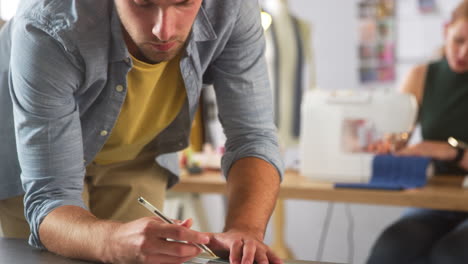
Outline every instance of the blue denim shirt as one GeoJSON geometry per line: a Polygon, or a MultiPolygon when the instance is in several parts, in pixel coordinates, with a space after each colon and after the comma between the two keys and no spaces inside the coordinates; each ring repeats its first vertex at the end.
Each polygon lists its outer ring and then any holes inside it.
{"type": "MultiPolygon", "coordinates": [[[[31,228],[30,245],[42,247],[38,234],[39,225],[45,216],[55,208],[65,205],[75,205],[85,208],[81,197],[86,165],[90,163],[103,146],[115,123],[126,95],[126,76],[132,65],[121,31],[121,25],[112,0],[23,0],[15,18],[3,27],[0,33],[0,117],[2,121],[0,128],[0,199],[25,193],[25,214],[31,228]]],[[[272,102],[264,54],[265,45],[257,0],[204,0],[193,26],[180,66],[187,93],[188,100],[177,117],[148,147],[154,149],[156,162],[174,174],[169,180],[169,187],[177,182],[178,168],[176,152],[187,147],[191,124],[198,105],[200,93],[205,84],[213,84],[217,95],[220,119],[227,137],[226,152],[222,160],[222,169],[225,176],[235,160],[248,156],[261,158],[273,164],[281,174],[283,169],[273,122],[272,102]]]]}

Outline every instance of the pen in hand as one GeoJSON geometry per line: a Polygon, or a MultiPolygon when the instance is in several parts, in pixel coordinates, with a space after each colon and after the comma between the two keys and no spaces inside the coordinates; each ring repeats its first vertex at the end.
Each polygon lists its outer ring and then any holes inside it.
{"type": "MultiPolygon", "coordinates": [[[[165,222],[171,224],[175,224],[171,219],[167,217],[155,207],[144,199],[143,197],[139,197],[138,200],[138,202],[146,208],[165,222]]],[[[213,257],[218,258],[218,256],[211,251],[207,246],[203,244],[193,243],[194,245],[203,250],[207,253],[213,257]]]]}

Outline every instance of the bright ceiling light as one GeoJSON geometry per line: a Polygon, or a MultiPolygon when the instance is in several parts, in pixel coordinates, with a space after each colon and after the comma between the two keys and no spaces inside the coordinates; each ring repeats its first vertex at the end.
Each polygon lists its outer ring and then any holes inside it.
{"type": "Polygon", "coordinates": [[[20,0],[0,0],[0,18],[4,20],[7,20],[11,19],[14,15],[16,11],[19,1],[20,0]]]}
{"type": "Polygon", "coordinates": [[[270,26],[271,26],[272,22],[272,16],[268,13],[264,11],[262,11],[261,14],[261,18],[262,26],[265,32],[266,31],[267,31],[270,26]]]}

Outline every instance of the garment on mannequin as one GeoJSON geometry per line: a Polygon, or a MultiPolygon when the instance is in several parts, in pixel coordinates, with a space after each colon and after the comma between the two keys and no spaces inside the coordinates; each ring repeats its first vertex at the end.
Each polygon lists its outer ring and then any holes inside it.
{"type": "Polygon", "coordinates": [[[286,0],[263,0],[261,3],[263,9],[272,16],[272,24],[266,32],[267,48],[266,55],[273,92],[275,107],[275,120],[278,127],[279,138],[282,146],[286,148],[291,147],[297,144],[300,128],[300,107],[303,93],[306,87],[314,87],[315,81],[309,42],[310,32],[310,28],[307,23],[293,15],[290,11],[286,0]]]}

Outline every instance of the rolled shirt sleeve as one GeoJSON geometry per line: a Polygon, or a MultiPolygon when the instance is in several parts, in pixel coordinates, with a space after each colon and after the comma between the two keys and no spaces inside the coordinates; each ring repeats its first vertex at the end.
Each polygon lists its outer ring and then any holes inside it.
{"type": "Polygon", "coordinates": [[[222,160],[222,168],[224,175],[228,175],[229,170],[234,162],[245,157],[256,157],[264,160],[276,167],[280,176],[283,176],[283,164],[278,144],[276,128],[274,124],[272,93],[269,82],[265,57],[265,43],[263,30],[260,17],[260,9],[257,1],[245,0],[241,2],[238,16],[230,38],[221,54],[216,59],[214,63],[210,68],[210,76],[212,76],[219,108],[219,117],[227,137],[225,154],[222,160]]]}
{"type": "Polygon", "coordinates": [[[82,73],[70,58],[70,53],[55,39],[51,35],[55,33],[28,24],[25,20],[21,20],[15,28],[12,34],[12,44],[10,68],[10,93],[12,98],[18,158],[20,163],[22,184],[25,191],[25,215],[31,229],[30,244],[36,247],[43,248],[39,236],[39,227],[44,217],[57,207],[64,205],[75,205],[85,208],[82,198],[83,181],[85,170],[83,159],[83,153],[82,132],[77,104],[74,98],[74,93],[79,86],[82,78],[82,73]]]}

